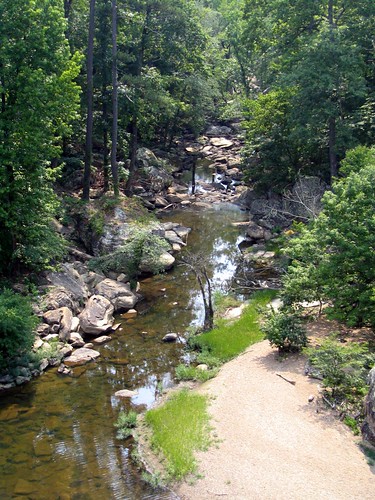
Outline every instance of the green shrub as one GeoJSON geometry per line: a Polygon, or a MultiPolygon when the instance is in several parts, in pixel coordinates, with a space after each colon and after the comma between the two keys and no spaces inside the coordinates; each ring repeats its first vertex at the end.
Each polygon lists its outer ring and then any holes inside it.
{"type": "Polygon", "coordinates": [[[126,412],[122,411],[119,415],[117,421],[114,425],[118,430],[116,435],[117,439],[126,439],[132,435],[137,423],[137,414],[133,411],[126,412]]]}
{"type": "Polygon", "coordinates": [[[323,378],[323,384],[325,388],[330,389],[332,397],[346,397],[350,399],[358,396],[362,397],[366,392],[366,379],[369,371],[375,363],[375,353],[370,352],[367,346],[358,344],[352,344],[344,345],[332,339],[329,338],[324,340],[319,348],[309,348],[305,350],[313,367],[317,368],[323,378]]]}
{"type": "Polygon", "coordinates": [[[33,313],[29,299],[13,292],[7,288],[0,292],[0,369],[8,365],[12,357],[22,354],[26,351],[30,350],[33,344],[34,338],[33,331],[39,321],[33,313]]]}
{"type": "Polygon", "coordinates": [[[278,348],[280,352],[298,351],[307,345],[308,340],[307,339],[306,330],[303,325],[300,317],[296,314],[292,312],[280,311],[272,311],[268,315],[267,319],[260,329],[265,333],[265,338],[269,340],[270,344],[278,348]]]}

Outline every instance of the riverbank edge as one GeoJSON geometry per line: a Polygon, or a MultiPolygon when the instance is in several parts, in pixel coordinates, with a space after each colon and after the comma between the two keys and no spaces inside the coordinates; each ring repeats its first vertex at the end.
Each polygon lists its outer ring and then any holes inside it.
{"type": "MultiPolygon", "coordinates": [[[[198,472],[194,472],[187,477],[177,480],[169,475],[167,470],[168,466],[166,457],[161,450],[155,450],[152,445],[152,429],[146,422],[144,414],[138,416],[137,427],[135,434],[136,454],[138,464],[150,477],[152,483],[173,493],[173,489],[185,481],[193,480],[199,476],[198,472]]],[[[151,410],[161,408],[174,395],[179,392],[185,390],[196,392],[206,384],[210,382],[212,378],[206,382],[199,382],[198,380],[182,381],[172,388],[164,392],[155,403],[151,410]]],[[[238,306],[230,307],[222,312],[221,318],[225,320],[226,325],[234,326],[239,323],[244,311],[245,307],[250,305],[250,300],[238,306]]],[[[226,364],[243,355],[252,346],[263,340],[263,336],[249,343],[247,347],[236,355],[221,364],[213,378],[215,378],[219,375],[220,371],[226,364]]],[[[214,428],[210,426],[210,430],[208,438],[210,439],[210,446],[214,446],[218,439],[214,434],[214,428]]],[[[257,323],[259,324],[262,320],[262,312],[257,310],[257,323]]],[[[208,397],[207,399],[207,411],[210,402],[208,397]]],[[[273,301],[269,298],[268,305],[273,301]]],[[[253,307],[257,309],[257,305],[253,307]]],[[[171,432],[175,431],[171,428],[171,432]]]]}

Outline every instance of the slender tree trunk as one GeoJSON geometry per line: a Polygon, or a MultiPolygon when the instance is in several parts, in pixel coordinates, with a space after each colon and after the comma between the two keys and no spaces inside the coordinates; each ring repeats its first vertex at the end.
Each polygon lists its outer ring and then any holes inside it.
{"type": "Polygon", "coordinates": [[[85,159],[83,185],[82,200],[89,200],[90,185],[92,154],[93,119],[93,51],[94,41],[95,19],[95,0],[90,0],[89,34],[88,41],[87,66],[87,113],[86,136],[85,159]]]}
{"type": "Polygon", "coordinates": [[[334,117],[329,118],[329,132],[328,130],[329,138],[329,157],[330,169],[331,183],[333,178],[338,175],[338,162],[336,150],[336,121],[334,117]]]}
{"type": "Polygon", "coordinates": [[[117,152],[118,124],[118,85],[117,62],[117,0],[112,0],[112,84],[113,88],[112,93],[112,107],[113,111],[112,132],[111,161],[111,168],[112,174],[114,195],[119,196],[119,180],[118,175],[117,152]]]}
{"type": "MultiPolygon", "coordinates": [[[[329,158],[330,170],[331,184],[334,177],[338,176],[338,162],[336,150],[336,119],[334,115],[329,118],[328,127],[329,158]]],[[[336,26],[334,20],[334,0],[328,0],[328,18],[330,37],[330,41],[332,45],[335,44],[335,35],[334,31],[336,26]]],[[[337,104],[337,95],[331,95],[331,102],[337,104]]]]}
{"type": "MultiPolygon", "coordinates": [[[[138,126],[137,109],[135,109],[135,113],[132,120],[131,127],[130,157],[129,176],[126,183],[125,192],[126,196],[131,196],[132,192],[132,186],[136,169],[136,156],[138,145],[138,126]]],[[[144,57],[144,52],[146,47],[150,17],[152,9],[151,10],[151,5],[148,5],[146,10],[144,23],[139,47],[136,67],[135,72],[135,76],[139,78],[141,77],[144,57]]],[[[137,96],[135,100],[137,107],[137,96]]]]}
{"type": "Polygon", "coordinates": [[[138,144],[138,121],[136,116],[134,116],[131,125],[130,153],[130,157],[129,174],[126,184],[125,189],[125,193],[128,197],[132,195],[132,187],[134,179],[136,168],[136,160],[138,144]]]}

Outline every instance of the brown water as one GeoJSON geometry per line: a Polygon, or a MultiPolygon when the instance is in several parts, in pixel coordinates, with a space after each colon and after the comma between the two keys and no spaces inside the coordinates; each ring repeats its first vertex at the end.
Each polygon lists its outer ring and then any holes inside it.
{"type": "MultiPolygon", "coordinates": [[[[203,314],[201,298],[194,279],[182,266],[176,266],[172,272],[144,280],[140,285],[144,300],[138,304],[138,318],[122,322],[122,329],[113,334],[113,340],[100,348],[101,356],[97,361],[75,369],[73,378],[58,376],[54,368],[40,378],[0,398],[0,498],[57,499],[167,499],[169,494],[151,489],[141,478],[130,458],[131,444],[117,440],[114,425],[120,410],[132,408],[140,412],[151,406],[161,388],[173,385],[174,368],[186,356],[183,343],[165,344],[160,340],[168,332],[179,332],[183,337],[188,327],[202,324],[203,314]],[[125,402],[112,396],[116,391],[124,388],[136,390],[139,395],[125,402]]],[[[212,258],[214,283],[218,286],[233,276],[239,254],[237,245],[243,238],[231,222],[245,220],[247,215],[230,205],[218,205],[215,210],[200,212],[186,211],[169,215],[168,219],[193,228],[188,241],[188,251],[202,250],[212,258]]]]}

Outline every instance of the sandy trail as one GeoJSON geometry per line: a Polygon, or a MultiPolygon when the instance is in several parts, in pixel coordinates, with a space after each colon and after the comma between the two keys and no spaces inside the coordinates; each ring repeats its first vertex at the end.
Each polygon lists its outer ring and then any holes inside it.
{"type": "Polygon", "coordinates": [[[292,356],[284,362],[279,362],[268,342],[264,341],[249,348],[247,352],[224,366],[217,377],[200,387],[199,391],[213,397],[210,409],[213,424],[220,442],[217,446],[199,454],[200,473],[204,476],[192,485],[183,483],[177,492],[181,498],[198,500],[219,498],[238,499],[297,499],[362,500],[375,498],[375,470],[368,465],[364,456],[356,444],[357,440],[345,426],[325,413],[317,413],[316,397],[318,393],[318,384],[303,374],[304,361],[301,356],[292,356]],[[292,385],[276,375],[276,372],[297,383],[292,385]],[[315,395],[315,402],[308,403],[309,395],[315,395]]]}

